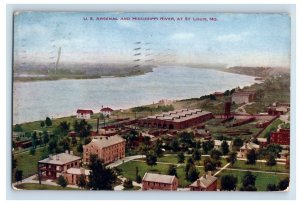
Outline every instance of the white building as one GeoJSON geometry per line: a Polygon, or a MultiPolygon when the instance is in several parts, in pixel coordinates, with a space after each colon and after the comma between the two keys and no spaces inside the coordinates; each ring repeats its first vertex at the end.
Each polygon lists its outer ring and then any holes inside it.
{"type": "Polygon", "coordinates": [[[113,111],[111,108],[107,107],[103,108],[99,111],[105,116],[110,116],[113,111]]]}
{"type": "Polygon", "coordinates": [[[92,110],[88,110],[78,109],[77,112],[77,118],[80,119],[90,119],[91,117],[92,114],[93,116],[93,112],[92,110]]]}
{"type": "Polygon", "coordinates": [[[228,141],[224,140],[223,141],[219,140],[214,140],[214,149],[222,151],[220,150],[222,150],[221,145],[223,142],[224,141],[226,141],[228,145],[229,149],[229,151],[232,151],[232,145],[233,145],[232,141],[228,141]]]}

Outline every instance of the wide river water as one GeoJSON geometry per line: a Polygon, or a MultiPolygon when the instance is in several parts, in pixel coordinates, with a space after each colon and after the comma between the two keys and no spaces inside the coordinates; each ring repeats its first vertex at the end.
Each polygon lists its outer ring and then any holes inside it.
{"type": "Polygon", "coordinates": [[[238,86],[243,87],[255,83],[254,77],[223,72],[210,69],[201,69],[185,67],[167,66],[155,68],[153,72],[142,75],[127,77],[105,78],[96,79],[72,80],[41,81],[27,82],[15,82],[13,89],[13,124],[45,119],[45,117],[58,117],[74,115],[77,109],[82,108],[92,109],[98,113],[102,106],[108,106],[114,109],[123,109],[131,107],[149,104],[156,102],[162,99],[184,99],[198,97],[218,91],[223,91],[234,88],[238,86]]]}

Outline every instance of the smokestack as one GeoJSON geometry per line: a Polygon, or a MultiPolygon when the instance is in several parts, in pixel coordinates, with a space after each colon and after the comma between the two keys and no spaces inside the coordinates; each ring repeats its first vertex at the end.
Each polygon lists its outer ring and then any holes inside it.
{"type": "Polygon", "coordinates": [[[98,135],[99,131],[99,118],[97,118],[97,131],[96,131],[98,135]]]}

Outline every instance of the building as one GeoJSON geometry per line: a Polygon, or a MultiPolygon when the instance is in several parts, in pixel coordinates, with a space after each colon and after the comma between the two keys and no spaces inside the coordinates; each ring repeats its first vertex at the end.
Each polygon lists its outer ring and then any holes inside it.
{"type": "Polygon", "coordinates": [[[172,129],[183,129],[188,128],[192,126],[198,125],[203,122],[213,118],[213,117],[212,113],[207,111],[203,111],[199,109],[190,110],[186,109],[183,109],[179,110],[171,111],[151,116],[138,120],[138,124],[143,127],[155,128],[172,129]]]}
{"type": "Polygon", "coordinates": [[[290,129],[280,129],[276,132],[271,132],[270,135],[270,143],[273,144],[286,145],[290,145],[290,129]]]}
{"type": "Polygon", "coordinates": [[[217,177],[211,175],[211,173],[209,170],[208,174],[206,174],[202,176],[194,182],[188,187],[190,187],[190,191],[217,191],[217,177]]]}
{"type": "Polygon", "coordinates": [[[113,111],[114,110],[108,107],[104,107],[106,108],[102,108],[100,111],[100,113],[101,113],[105,116],[110,116],[112,113],[113,111]]]}
{"type": "Polygon", "coordinates": [[[273,116],[283,115],[285,113],[284,108],[272,107],[268,107],[267,111],[268,113],[268,115],[275,115],[273,116]]]}
{"type": "Polygon", "coordinates": [[[90,119],[91,117],[92,114],[93,116],[93,112],[92,110],[88,110],[78,109],[77,112],[77,116],[75,116],[79,119],[90,119]]]}
{"type": "Polygon", "coordinates": [[[249,103],[254,101],[255,99],[255,92],[253,91],[240,91],[238,92],[234,92],[232,95],[232,102],[237,103],[235,104],[249,103]]]}
{"type": "Polygon", "coordinates": [[[224,141],[226,141],[228,145],[229,149],[229,151],[232,151],[233,142],[228,140],[229,141],[224,140],[223,141],[219,140],[214,140],[214,149],[220,150],[221,152],[222,148],[221,146],[223,142],[224,141]]]}
{"type": "Polygon", "coordinates": [[[263,148],[268,146],[268,143],[267,138],[257,138],[257,140],[259,144],[259,146],[263,148]]]}
{"type": "Polygon", "coordinates": [[[260,146],[254,143],[250,142],[249,143],[245,143],[240,149],[239,154],[238,152],[238,157],[245,158],[246,158],[249,151],[253,149],[254,149],[257,153],[260,148],[260,146]]]}
{"type": "Polygon", "coordinates": [[[72,168],[78,168],[80,167],[81,159],[80,157],[73,155],[73,154],[72,150],[70,154],[69,154],[67,150],[66,153],[62,153],[55,155],[49,155],[49,157],[45,159],[38,161],[38,174],[39,178],[54,179],[58,178],[61,175],[69,169],[72,168]]]}
{"type": "Polygon", "coordinates": [[[91,171],[83,168],[70,168],[65,172],[63,172],[63,175],[66,180],[67,180],[68,184],[73,185],[77,185],[79,180],[79,178],[82,174],[84,177],[86,182],[88,182],[88,179],[90,172],[91,171]]]}
{"type": "Polygon", "coordinates": [[[175,176],[159,174],[149,173],[146,172],[142,180],[142,190],[161,190],[172,191],[176,191],[178,187],[178,180],[175,176]]]}
{"type": "Polygon", "coordinates": [[[95,154],[93,155],[98,155],[99,158],[102,159],[105,164],[111,163],[117,160],[121,159],[125,157],[125,150],[126,140],[121,137],[117,135],[116,136],[106,137],[98,137],[98,139],[93,139],[89,144],[85,145],[83,145],[83,163],[86,163],[85,164],[89,163],[90,155],[95,154]]]}

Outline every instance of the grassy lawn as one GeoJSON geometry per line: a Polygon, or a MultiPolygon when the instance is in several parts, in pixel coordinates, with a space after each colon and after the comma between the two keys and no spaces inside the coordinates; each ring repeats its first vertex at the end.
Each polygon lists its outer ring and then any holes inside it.
{"type": "Polygon", "coordinates": [[[42,184],[40,185],[41,184],[27,183],[24,183],[16,185],[17,188],[27,190],[80,190],[78,189],[67,187],[55,186],[42,184]]]}
{"type": "MultiPolygon", "coordinates": [[[[120,169],[122,169],[122,173],[121,174],[126,178],[130,179],[134,181],[135,180],[136,168],[138,166],[139,174],[142,178],[146,172],[149,172],[163,174],[167,174],[169,166],[168,164],[158,164],[152,167],[148,166],[145,162],[138,161],[133,160],[123,164],[118,167],[120,169]]],[[[181,167],[177,167],[177,174],[179,178],[179,187],[185,187],[189,185],[190,183],[189,181],[185,180],[185,177],[184,166],[179,166],[181,167]]],[[[199,173],[203,173],[203,168],[197,168],[199,172],[199,173]]]]}
{"type": "Polygon", "coordinates": [[[278,164],[274,166],[267,166],[266,163],[258,162],[254,165],[248,165],[247,166],[246,161],[243,161],[237,160],[235,164],[231,167],[234,168],[244,169],[255,170],[267,171],[276,172],[281,172],[288,173],[289,171],[289,169],[286,169],[286,166],[281,164],[278,164]]]}
{"type": "Polygon", "coordinates": [[[273,129],[277,130],[278,126],[282,123],[284,122],[278,118],[279,119],[274,120],[259,136],[261,138],[267,138],[268,134],[269,134],[271,129],[273,129]]]}
{"type": "Polygon", "coordinates": [[[37,149],[35,155],[31,155],[29,154],[31,153],[27,152],[20,154],[15,155],[15,159],[17,160],[17,165],[16,169],[22,170],[23,172],[23,178],[26,178],[37,173],[37,162],[42,159],[42,157],[45,151],[47,151],[46,148],[39,148],[41,149],[37,149]]]}
{"type": "MultiPolygon", "coordinates": [[[[287,176],[288,175],[277,174],[271,173],[273,174],[263,173],[259,173],[253,172],[252,174],[256,176],[256,183],[255,185],[258,191],[266,191],[267,185],[270,184],[275,184],[277,185],[280,180],[286,178],[287,176]]],[[[238,178],[238,182],[237,184],[238,190],[242,185],[242,179],[245,173],[245,172],[238,171],[234,170],[223,170],[218,176],[218,178],[220,178],[225,175],[233,175],[237,177],[238,178]]],[[[220,179],[219,179],[218,184],[219,188],[220,186],[220,179]]]]}

